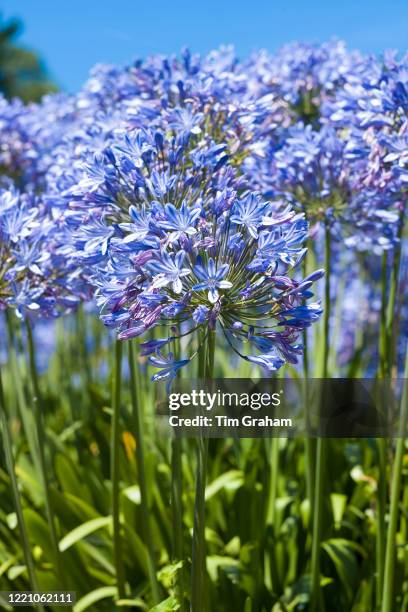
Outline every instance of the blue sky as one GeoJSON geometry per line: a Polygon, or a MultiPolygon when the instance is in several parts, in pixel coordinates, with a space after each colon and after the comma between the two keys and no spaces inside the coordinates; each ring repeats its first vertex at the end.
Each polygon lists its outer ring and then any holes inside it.
{"type": "Polygon", "coordinates": [[[233,43],[241,56],[259,48],[266,48],[272,51],[284,43],[295,40],[319,42],[335,36],[345,39],[349,46],[369,52],[378,52],[386,48],[391,48],[406,51],[408,47],[408,0],[279,0],[206,0],[199,2],[192,0],[85,0],[3,0],[1,12],[5,18],[16,16],[23,20],[26,29],[20,39],[21,43],[38,51],[45,60],[51,75],[62,88],[75,92],[87,77],[90,68],[97,62],[125,63],[136,57],[144,56],[153,52],[174,53],[187,44],[193,51],[204,52],[225,43],[233,43]]]}

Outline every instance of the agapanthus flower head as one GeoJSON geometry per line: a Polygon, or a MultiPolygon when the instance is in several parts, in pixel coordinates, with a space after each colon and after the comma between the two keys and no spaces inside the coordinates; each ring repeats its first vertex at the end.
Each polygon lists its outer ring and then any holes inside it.
{"type": "Polygon", "coordinates": [[[403,216],[406,188],[408,181],[407,135],[408,131],[408,55],[398,59],[395,54],[387,53],[380,59],[368,58],[365,64],[365,69],[354,75],[349,75],[344,86],[333,99],[327,102],[322,109],[325,120],[331,123],[355,141],[354,148],[349,151],[366,160],[368,171],[364,179],[365,184],[369,184],[382,199],[392,199],[403,216]]]}
{"type": "Polygon", "coordinates": [[[322,44],[315,44],[295,42],[285,45],[275,54],[271,55],[264,51],[255,55],[251,58],[252,70],[263,85],[263,92],[273,92],[287,102],[290,106],[290,112],[295,121],[299,120],[316,125],[319,121],[320,106],[326,99],[330,99],[337,90],[342,87],[348,75],[359,70],[364,58],[357,51],[349,51],[343,41],[335,39],[322,44]]]}
{"type": "Polygon", "coordinates": [[[19,99],[8,101],[0,97],[0,167],[1,173],[11,178],[20,189],[41,190],[45,185],[45,174],[52,163],[55,149],[77,117],[77,108],[75,102],[75,97],[63,94],[51,94],[44,97],[40,103],[23,104],[19,99]]]}
{"type": "Polygon", "coordinates": [[[392,247],[395,242],[398,217],[398,201],[390,181],[379,181],[375,173],[368,153],[369,145],[363,142],[359,134],[351,133],[344,134],[329,123],[317,130],[310,125],[300,123],[290,128],[283,143],[266,158],[247,168],[249,174],[265,194],[279,196],[290,201],[295,209],[303,211],[312,226],[327,226],[335,238],[356,249],[365,250],[373,249],[379,251],[392,247]]]}
{"type": "Polygon", "coordinates": [[[220,207],[220,193],[199,201],[183,201],[179,209],[173,204],[156,202],[151,209],[147,234],[145,219],[133,213],[130,225],[121,224],[124,235],[110,241],[107,264],[98,277],[98,299],[105,324],[118,330],[118,337],[123,340],[141,336],[155,327],[172,331],[167,337],[141,344],[144,354],[152,354],[151,364],[163,369],[155,378],[171,378],[201,350],[201,344],[193,337],[203,338],[215,329],[242,358],[270,370],[277,370],[284,362],[296,363],[302,349],[299,340],[300,332],[319,318],[321,311],[319,303],[310,303],[312,284],[322,276],[322,270],[303,280],[296,280],[293,275],[305,253],[303,243],[307,233],[307,225],[302,214],[284,212],[272,202],[266,202],[259,195],[248,193],[229,198],[220,207]],[[181,337],[186,350],[181,360],[175,360],[170,346],[181,337]],[[126,276],[118,274],[116,265],[124,257],[129,263],[126,276]],[[127,241],[129,235],[138,237],[127,241]],[[171,350],[167,358],[164,350],[171,350]]]}
{"type": "Polygon", "coordinates": [[[63,246],[64,242],[55,220],[49,216],[40,199],[32,193],[22,194],[10,184],[5,188],[0,189],[0,309],[11,307],[15,309],[18,316],[22,317],[29,316],[54,317],[76,307],[80,301],[83,282],[77,276],[77,271],[71,268],[64,254],[63,246]]]}

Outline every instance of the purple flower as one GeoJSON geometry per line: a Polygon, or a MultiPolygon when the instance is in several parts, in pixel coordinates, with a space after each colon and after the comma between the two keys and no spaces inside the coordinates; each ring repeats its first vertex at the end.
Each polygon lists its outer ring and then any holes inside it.
{"type": "Polygon", "coordinates": [[[152,285],[154,289],[164,287],[171,284],[173,291],[177,294],[181,294],[183,287],[182,279],[190,274],[190,270],[186,267],[182,267],[186,254],[185,252],[181,250],[173,256],[165,252],[161,253],[156,260],[148,262],[147,267],[154,275],[152,285]]]}
{"type": "Polygon", "coordinates": [[[224,264],[217,266],[211,257],[208,262],[207,266],[200,262],[194,266],[194,272],[197,278],[203,282],[193,285],[192,290],[197,291],[208,290],[208,301],[213,304],[220,298],[218,289],[224,290],[232,287],[232,283],[223,278],[228,274],[229,266],[228,264],[224,264]]]}
{"type": "Polygon", "coordinates": [[[152,380],[155,381],[167,380],[166,388],[169,391],[172,382],[177,375],[178,371],[190,361],[188,360],[175,360],[173,353],[170,352],[166,357],[159,353],[157,355],[149,357],[149,362],[154,366],[161,369],[157,373],[153,375],[152,380]]]}

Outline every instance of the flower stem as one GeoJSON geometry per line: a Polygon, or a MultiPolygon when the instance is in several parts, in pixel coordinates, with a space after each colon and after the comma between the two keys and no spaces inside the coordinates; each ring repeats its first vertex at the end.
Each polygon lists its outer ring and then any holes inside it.
{"type": "Polygon", "coordinates": [[[119,486],[120,472],[119,454],[120,448],[120,428],[119,423],[121,399],[121,379],[122,357],[122,342],[116,339],[115,344],[115,349],[112,382],[112,417],[111,440],[111,476],[112,490],[111,505],[113,528],[113,544],[117,586],[119,598],[124,598],[126,594],[125,587],[121,538],[120,511],[120,499],[119,501],[120,490],[119,486]]]}
{"type": "Polygon", "coordinates": [[[156,571],[154,550],[151,527],[146,474],[142,411],[140,385],[140,378],[136,362],[134,342],[129,341],[129,359],[131,386],[131,396],[136,438],[136,456],[141,499],[141,510],[144,527],[143,528],[147,551],[147,564],[153,597],[154,604],[158,604],[161,601],[159,584],[157,578],[156,571]]]}
{"type": "Polygon", "coordinates": [[[29,365],[33,394],[33,409],[35,420],[38,449],[38,454],[44,490],[44,497],[48,526],[50,534],[51,545],[53,552],[56,573],[63,589],[66,585],[65,574],[62,563],[61,554],[59,549],[57,533],[51,498],[50,486],[45,457],[45,443],[43,405],[35,356],[34,340],[30,322],[27,317],[25,321],[26,325],[29,359],[29,365]]]}
{"type": "MultiPolygon", "coordinates": [[[[376,439],[378,462],[377,508],[376,552],[376,596],[377,606],[379,606],[382,599],[384,572],[385,546],[386,540],[386,527],[385,518],[387,503],[387,442],[383,437],[376,439]]],[[[390,345],[387,338],[387,285],[388,281],[387,258],[387,254],[385,251],[382,256],[381,275],[381,300],[380,323],[379,348],[379,363],[377,373],[378,378],[385,379],[389,374],[390,358],[389,351],[390,345]]]]}
{"type": "MultiPolygon", "coordinates": [[[[309,344],[308,331],[307,328],[303,331],[303,394],[306,427],[305,446],[305,465],[306,487],[306,493],[310,510],[312,507],[313,501],[315,466],[315,453],[314,442],[309,436],[309,416],[308,412],[309,400],[308,402],[309,385],[308,380],[310,372],[309,363],[309,344]]],[[[303,263],[303,273],[306,278],[308,273],[307,264],[307,257],[305,257],[303,263]]]]}
{"type": "Polygon", "coordinates": [[[396,452],[393,464],[393,471],[391,489],[390,518],[388,528],[385,558],[384,577],[384,583],[382,599],[382,612],[392,612],[395,610],[394,591],[394,569],[396,549],[396,536],[398,521],[401,487],[401,483],[403,459],[406,437],[406,429],[408,421],[408,348],[407,346],[406,354],[404,380],[404,386],[401,403],[400,425],[399,430],[399,437],[396,444],[396,452]]]}
{"type": "Polygon", "coordinates": [[[390,377],[391,375],[392,368],[394,364],[396,339],[398,335],[396,331],[395,305],[398,292],[399,280],[399,275],[401,259],[401,244],[404,231],[405,221],[405,211],[406,205],[401,208],[398,230],[398,242],[394,248],[389,291],[389,297],[386,312],[386,338],[388,354],[388,368],[387,372],[390,377]]]}
{"type": "Polygon", "coordinates": [[[381,378],[385,378],[387,374],[388,364],[388,351],[387,328],[387,255],[385,251],[382,256],[381,277],[381,300],[380,323],[379,354],[379,367],[378,371],[381,378]]]}
{"type": "Polygon", "coordinates": [[[10,310],[6,310],[6,317],[8,344],[8,353],[10,368],[13,379],[13,390],[15,394],[15,399],[18,406],[20,416],[28,443],[29,448],[35,469],[40,476],[41,468],[38,450],[38,445],[36,437],[35,422],[33,412],[28,404],[27,398],[24,387],[24,383],[26,379],[26,373],[20,365],[18,357],[15,339],[15,334],[21,330],[14,327],[11,315],[10,310]]]}
{"type": "MultiPolygon", "coordinates": [[[[183,561],[185,557],[183,543],[183,514],[182,491],[183,484],[182,473],[182,441],[180,437],[174,435],[171,442],[171,472],[172,476],[171,485],[172,530],[173,532],[173,545],[172,556],[174,562],[183,561]]],[[[181,612],[186,609],[185,594],[185,568],[183,564],[178,574],[176,588],[181,612]]],[[[175,341],[175,358],[180,360],[180,337],[175,341]]]]}
{"type": "Polygon", "coordinates": [[[377,438],[378,466],[377,504],[377,520],[376,543],[376,593],[377,605],[381,603],[383,589],[384,577],[385,543],[386,545],[386,524],[385,519],[387,504],[387,441],[383,438],[377,438]]]}
{"type": "MultiPolygon", "coordinates": [[[[208,439],[202,435],[198,438],[197,457],[197,467],[193,533],[192,554],[191,589],[191,612],[203,612],[207,607],[205,601],[207,591],[206,588],[206,567],[205,532],[205,491],[208,456],[208,439]]],[[[210,330],[207,337],[203,350],[205,350],[205,357],[199,374],[201,379],[211,380],[213,376],[215,345],[215,330],[210,330]]]]}
{"type": "MultiPolygon", "coordinates": [[[[6,463],[10,478],[12,494],[13,496],[17,519],[22,545],[25,562],[27,569],[31,588],[34,592],[39,590],[27,531],[23,514],[22,504],[15,471],[15,466],[12,448],[12,442],[7,418],[1,371],[0,369],[0,423],[3,436],[3,441],[6,463]]],[[[39,609],[43,610],[42,605],[39,609]]]]}
{"type": "Polygon", "coordinates": [[[279,575],[277,569],[276,548],[276,544],[278,537],[278,531],[276,523],[276,509],[278,489],[279,464],[280,454],[280,438],[276,437],[272,437],[270,451],[270,467],[269,490],[267,507],[266,526],[270,526],[272,530],[274,544],[269,552],[269,569],[270,573],[271,589],[273,593],[278,593],[280,589],[279,575]]]}
{"type": "MultiPolygon", "coordinates": [[[[320,586],[320,562],[322,529],[324,489],[324,476],[326,463],[327,441],[324,437],[319,436],[316,441],[315,478],[315,489],[313,497],[313,519],[312,540],[311,563],[311,610],[322,609],[322,596],[320,586]]],[[[325,282],[324,303],[323,326],[323,357],[321,379],[328,378],[329,351],[330,313],[331,252],[331,243],[330,228],[326,224],[325,239],[325,282]]],[[[321,393],[321,402],[320,409],[322,412],[323,406],[323,396],[321,393]]]]}
{"type": "Polygon", "coordinates": [[[329,356],[329,349],[330,345],[329,338],[330,333],[331,295],[331,239],[330,228],[326,225],[325,238],[325,260],[324,264],[325,270],[325,286],[324,301],[325,303],[323,317],[323,355],[322,378],[328,378],[329,356]]]}

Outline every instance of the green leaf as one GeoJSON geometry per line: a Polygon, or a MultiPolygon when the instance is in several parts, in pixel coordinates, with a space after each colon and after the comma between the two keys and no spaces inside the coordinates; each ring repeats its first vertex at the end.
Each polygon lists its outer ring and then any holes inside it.
{"type": "Polygon", "coordinates": [[[38,545],[43,550],[49,561],[51,561],[55,563],[54,554],[50,538],[50,534],[47,522],[36,512],[30,508],[25,508],[23,512],[27,530],[31,541],[38,545]]]}
{"type": "Polygon", "coordinates": [[[109,515],[108,517],[100,517],[83,523],[71,531],[62,538],[59,544],[59,549],[63,552],[75,544],[101,528],[109,527],[112,523],[112,519],[109,515]]]}
{"type": "Polygon", "coordinates": [[[0,577],[5,573],[6,573],[16,560],[18,558],[15,556],[7,560],[0,565],[0,577]]]}
{"type": "Polygon", "coordinates": [[[74,605],[73,612],[82,612],[90,607],[97,602],[109,598],[117,598],[117,587],[109,586],[105,587],[101,587],[93,590],[88,593],[83,597],[74,605]]]}
{"type": "Polygon", "coordinates": [[[347,503],[347,495],[342,494],[338,493],[331,493],[330,497],[334,520],[337,529],[341,524],[346,507],[347,503]]]}
{"type": "Polygon", "coordinates": [[[133,599],[121,599],[116,601],[115,603],[117,607],[136,607],[140,608],[144,610],[148,610],[147,609],[146,603],[141,599],[137,598],[133,599]]]}
{"type": "Polygon", "coordinates": [[[165,566],[159,571],[157,576],[162,585],[169,591],[173,588],[176,583],[177,579],[177,575],[178,575],[183,566],[183,562],[179,560],[179,562],[171,564],[165,566]]]}
{"type": "Polygon", "coordinates": [[[90,520],[94,518],[98,518],[100,515],[95,509],[94,507],[90,505],[80,498],[70,493],[65,492],[64,496],[69,502],[73,512],[83,521],[90,520]]]}
{"type": "Polygon", "coordinates": [[[141,501],[140,487],[137,485],[133,485],[123,490],[122,493],[124,495],[132,502],[137,505],[140,505],[141,501]]]}
{"type": "Polygon", "coordinates": [[[244,612],[252,612],[253,610],[252,603],[252,599],[248,596],[245,601],[244,610],[244,612]]]}
{"type": "Polygon", "coordinates": [[[70,459],[60,453],[57,453],[55,461],[55,470],[59,481],[64,492],[70,493],[79,497],[88,503],[92,501],[90,497],[89,491],[87,488],[79,478],[74,466],[70,459]]]}
{"type": "Polygon", "coordinates": [[[208,573],[211,579],[214,584],[217,580],[218,574],[218,570],[222,568],[225,569],[232,570],[234,573],[238,571],[239,564],[238,560],[231,557],[218,555],[209,555],[206,559],[206,565],[208,573]]]}
{"type": "Polygon", "coordinates": [[[164,600],[152,608],[151,607],[150,612],[171,612],[176,611],[180,609],[180,605],[175,597],[170,597],[165,600],[164,600]]]}
{"type": "Polygon", "coordinates": [[[15,565],[8,570],[7,576],[10,581],[14,581],[15,580],[25,572],[26,572],[26,565],[15,565]]]}
{"type": "Polygon", "coordinates": [[[224,488],[230,490],[235,490],[242,486],[244,480],[242,470],[231,470],[227,472],[222,474],[211,482],[206,488],[205,493],[205,498],[207,502],[210,499],[220,491],[224,488]]]}
{"type": "Polygon", "coordinates": [[[358,566],[356,552],[364,553],[360,546],[355,543],[345,539],[339,538],[333,538],[322,543],[322,547],[331,559],[336,569],[338,575],[350,600],[352,598],[356,582],[358,578],[358,566]]]}

